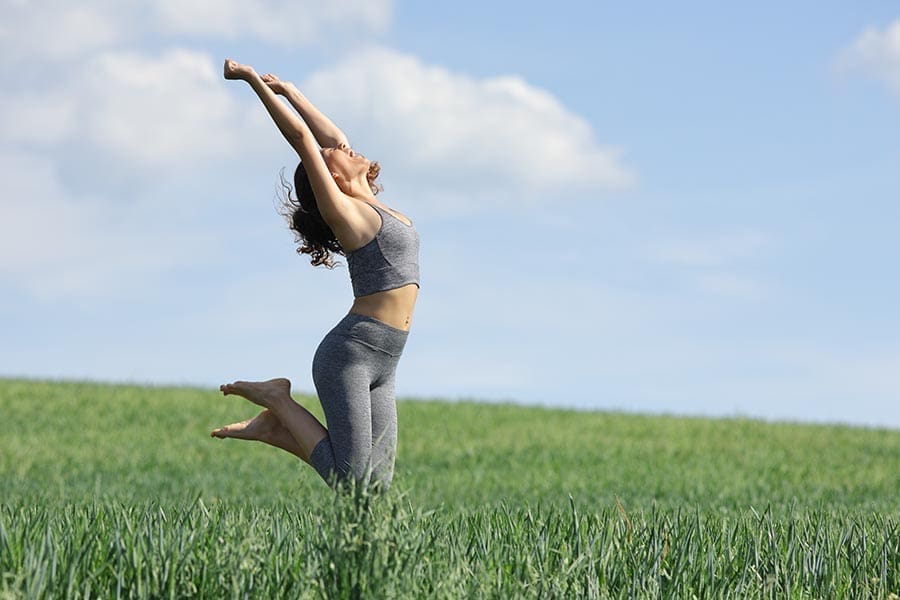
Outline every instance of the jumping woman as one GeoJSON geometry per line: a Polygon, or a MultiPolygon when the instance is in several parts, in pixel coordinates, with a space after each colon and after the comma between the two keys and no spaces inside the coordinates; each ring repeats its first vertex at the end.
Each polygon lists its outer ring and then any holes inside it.
{"type": "Polygon", "coordinates": [[[225,60],[224,78],[248,82],[285,138],[301,159],[294,175],[294,198],[287,191],[286,212],[302,253],[309,254],[313,265],[333,266],[332,254],[345,255],[355,299],[347,315],[327,334],[316,349],[312,369],[314,384],[326,417],[327,429],[309,412],[292,399],[290,381],[282,378],[261,382],[238,381],[219,387],[225,395],[236,394],[264,408],[255,418],[214,430],[213,437],[257,440],[285,450],[309,464],[331,485],[349,480],[386,489],[392,480],[397,441],[397,420],[394,394],[396,368],[408,335],[419,287],[418,236],[411,220],[376,200],[379,166],[352,150],[344,133],[306,99],[295,86],[272,75],[258,75],[252,67],[225,60]],[[296,113],[277,96],[285,96],[296,113]]]}

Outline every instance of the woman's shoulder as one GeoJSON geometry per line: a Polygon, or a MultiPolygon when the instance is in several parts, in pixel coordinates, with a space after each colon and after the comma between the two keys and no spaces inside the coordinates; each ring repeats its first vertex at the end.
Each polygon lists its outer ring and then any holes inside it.
{"type": "Polygon", "coordinates": [[[383,218],[380,212],[380,208],[366,201],[348,195],[342,213],[341,223],[336,223],[332,228],[339,242],[346,252],[350,252],[369,243],[376,237],[382,226],[383,218]]]}

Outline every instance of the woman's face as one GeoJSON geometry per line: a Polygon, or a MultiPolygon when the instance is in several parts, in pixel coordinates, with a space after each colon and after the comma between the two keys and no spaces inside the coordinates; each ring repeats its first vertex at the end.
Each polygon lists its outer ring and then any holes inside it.
{"type": "Polygon", "coordinates": [[[370,162],[365,156],[355,153],[347,144],[342,144],[337,147],[329,148],[322,148],[321,152],[324,160],[330,172],[339,174],[339,178],[348,182],[354,180],[361,174],[365,175],[368,171],[370,162]]]}

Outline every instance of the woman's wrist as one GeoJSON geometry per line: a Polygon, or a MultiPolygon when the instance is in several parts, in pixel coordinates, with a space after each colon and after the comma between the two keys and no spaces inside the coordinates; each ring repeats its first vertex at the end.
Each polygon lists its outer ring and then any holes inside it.
{"type": "Polygon", "coordinates": [[[298,104],[305,101],[305,97],[294,84],[286,81],[283,85],[283,95],[294,104],[298,104]]]}

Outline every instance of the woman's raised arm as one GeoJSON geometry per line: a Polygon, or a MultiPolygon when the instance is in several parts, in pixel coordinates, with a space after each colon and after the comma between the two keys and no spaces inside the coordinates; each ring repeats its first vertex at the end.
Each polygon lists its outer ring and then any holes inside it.
{"type": "Polygon", "coordinates": [[[320,146],[325,147],[339,147],[343,144],[349,147],[349,143],[345,134],[325,115],[314,106],[299,90],[293,83],[282,81],[273,74],[262,75],[262,79],[275,93],[285,97],[308,125],[320,146]]]}
{"type": "Polygon", "coordinates": [[[316,199],[317,204],[324,219],[335,232],[344,230],[348,216],[348,209],[346,197],[334,180],[325,163],[310,127],[292,110],[282,102],[268,84],[249,66],[226,59],[224,69],[225,78],[231,80],[244,80],[253,88],[284,137],[295,150],[305,165],[316,199]]]}
{"type": "Polygon", "coordinates": [[[224,77],[228,80],[242,80],[247,82],[255,92],[261,101],[286,140],[300,154],[300,141],[304,134],[310,132],[307,124],[282,102],[251,66],[239,64],[229,58],[224,64],[224,77]]]}

